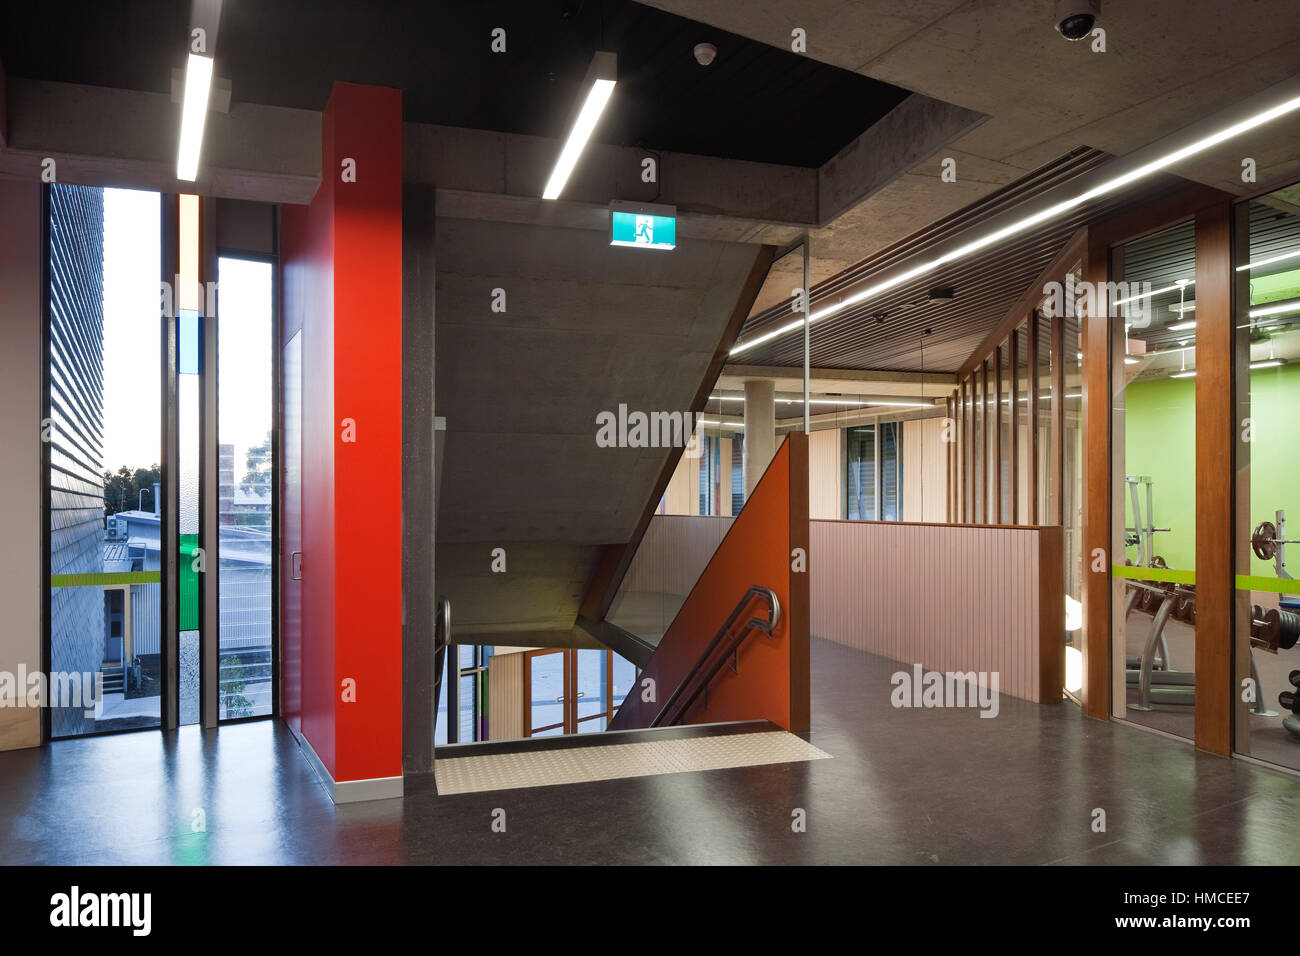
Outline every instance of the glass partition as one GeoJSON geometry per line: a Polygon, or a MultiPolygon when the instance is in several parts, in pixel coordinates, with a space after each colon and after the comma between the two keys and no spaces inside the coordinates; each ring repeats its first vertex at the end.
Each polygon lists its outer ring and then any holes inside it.
{"type": "Polygon", "coordinates": [[[1237,280],[1235,301],[1237,404],[1240,421],[1237,440],[1236,623],[1238,701],[1236,751],[1291,769],[1300,769],[1300,646],[1300,580],[1300,437],[1295,426],[1300,410],[1300,186],[1291,186],[1238,207],[1234,275],[1237,280]]]}
{"type": "Polygon", "coordinates": [[[1111,274],[1118,285],[1112,293],[1113,473],[1111,496],[1116,536],[1124,548],[1112,561],[1114,625],[1112,647],[1126,682],[1112,695],[1116,716],[1183,737],[1193,738],[1196,622],[1195,566],[1196,516],[1195,240],[1193,222],[1187,221],[1113,248],[1111,274]]]}

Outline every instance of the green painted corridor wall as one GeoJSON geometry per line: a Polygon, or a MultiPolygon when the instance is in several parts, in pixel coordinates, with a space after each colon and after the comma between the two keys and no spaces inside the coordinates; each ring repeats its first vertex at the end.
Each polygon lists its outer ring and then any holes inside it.
{"type": "MultiPolygon", "coordinates": [[[[1170,568],[1195,569],[1195,379],[1163,379],[1135,382],[1125,389],[1125,474],[1147,476],[1153,479],[1154,525],[1173,529],[1156,535],[1155,553],[1164,557],[1170,568]]],[[[1253,371],[1251,377],[1254,438],[1252,444],[1250,517],[1252,526],[1263,520],[1273,520],[1276,509],[1285,509],[1288,519],[1288,537],[1300,537],[1300,430],[1297,426],[1297,413],[1300,409],[1300,364],[1253,371]]],[[[1273,564],[1252,557],[1250,574],[1273,576],[1273,564]]],[[[1115,489],[1124,495],[1126,524],[1134,524],[1127,489],[1115,489]]],[[[1294,546],[1297,556],[1290,561],[1293,574],[1300,574],[1300,546],[1294,546]]],[[[1125,556],[1136,559],[1137,548],[1128,548],[1125,556]]]]}

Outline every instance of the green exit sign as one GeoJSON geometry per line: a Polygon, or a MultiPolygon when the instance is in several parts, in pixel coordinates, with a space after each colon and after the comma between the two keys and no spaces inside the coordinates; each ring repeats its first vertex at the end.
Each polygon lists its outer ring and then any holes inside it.
{"type": "Polygon", "coordinates": [[[611,245],[667,250],[674,249],[676,244],[676,208],[668,205],[615,202],[611,204],[611,245]]]}

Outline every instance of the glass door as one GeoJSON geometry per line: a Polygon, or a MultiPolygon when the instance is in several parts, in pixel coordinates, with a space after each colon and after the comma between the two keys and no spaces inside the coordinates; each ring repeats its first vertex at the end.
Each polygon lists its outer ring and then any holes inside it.
{"type": "Polygon", "coordinates": [[[557,736],[566,733],[569,724],[567,704],[569,684],[566,649],[527,651],[524,686],[527,696],[526,720],[527,736],[557,736]]]}
{"type": "Polygon", "coordinates": [[[610,709],[612,671],[610,665],[611,652],[597,649],[578,648],[572,654],[573,678],[570,683],[574,696],[574,727],[572,732],[581,733],[599,732],[605,730],[608,722],[610,709]]]}

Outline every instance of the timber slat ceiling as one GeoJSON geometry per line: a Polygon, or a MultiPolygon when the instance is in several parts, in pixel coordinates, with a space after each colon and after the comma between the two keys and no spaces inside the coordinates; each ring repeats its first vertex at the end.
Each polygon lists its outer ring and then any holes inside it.
{"type": "MultiPolygon", "coordinates": [[[[935,371],[955,372],[979,345],[990,330],[1067,243],[1077,229],[1136,201],[1145,201],[1178,188],[1184,182],[1172,176],[1156,176],[1147,184],[1080,207],[1070,214],[965,261],[939,269],[812,325],[811,358],[812,366],[864,370],[935,371]],[[949,285],[956,292],[953,300],[927,301],[930,288],[949,285]]],[[[814,313],[860,283],[878,278],[900,267],[924,260],[937,245],[960,237],[974,239],[986,221],[1050,189],[1071,182],[1109,159],[1105,152],[1082,148],[861,262],[813,289],[812,306],[814,313]]],[[[796,331],[740,353],[735,359],[749,365],[794,367],[802,365],[802,336],[796,331]]],[[[786,301],[749,318],[737,342],[741,343],[792,320],[786,301]]]]}

